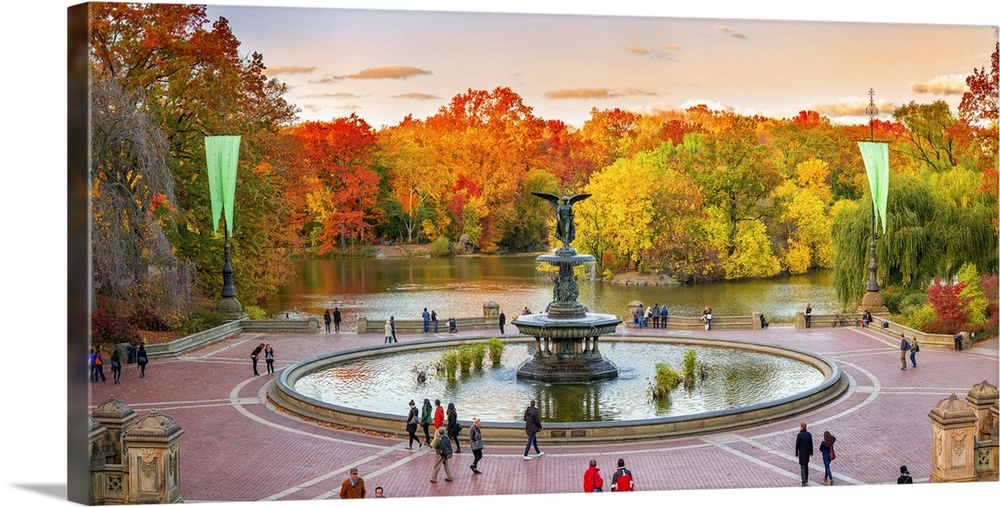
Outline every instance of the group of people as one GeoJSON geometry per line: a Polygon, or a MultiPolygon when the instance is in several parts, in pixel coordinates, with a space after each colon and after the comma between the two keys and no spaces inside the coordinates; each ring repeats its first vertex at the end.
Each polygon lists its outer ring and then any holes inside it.
{"type": "MultiPolygon", "coordinates": [[[[635,491],[635,482],[631,471],[625,467],[624,459],[619,458],[617,462],[618,467],[612,478],[610,487],[612,492],[622,492],[635,491]]],[[[584,492],[603,492],[604,483],[595,459],[591,459],[588,468],[584,473],[583,482],[584,492]]]]}
{"type": "Polygon", "coordinates": [[[251,353],[251,357],[253,366],[253,376],[259,376],[258,369],[259,354],[263,353],[265,357],[266,366],[268,374],[274,373],[274,352],[270,344],[262,343],[255,347],[251,353]]]}
{"type": "Polygon", "coordinates": [[[917,368],[915,357],[917,352],[919,352],[919,345],[915,336],[911,336],[908,340],[903,332],[899,334],[901,339],[900,346],[901,353],[900,358],[902,367],[901,370],[907,370],[907,354],[909,354],[909,358],[913,368],[917,368]]]}
{"type": "MultiPolygon", "coordinates": [[[[420,448],[426,445],[434,450],[437,458],[432,471],[430,482],[435,483],[442,467],[445,472],[445,481],[450,482],[454,480],[448,463],[455,453],[462,453],[458,436],[463,428],[458,419],[458,413],[454,403],[449,402],[446,410],[439,399],[435,399],[433,408],[429,399],[425,398],[419,410],[414,400],[410,400],[407,416],[406,430],[409,436],[407,450],[413,450],[412,444],[416,442],[420,448]],[[423,439],[417,436],[418,427],[423,429],[423,439]],[[430,429],[433,425],[433,439],[430,429]]],[[[479,418],[474,416],[469,438],[474,460],[470,467],[473,474],[481,474],[478,465],[482,458],[483,444],[479,418]]]]}
{"type": "Polygon", "coordinates": [[[666,304],[661,306],[657,303],[654,303],[655,306],[643,308],[641,301],[633,316],[633,325],[639,329],[648,328],[650,323],[652,323],[653,328],[666,328],[669,312],[666,304]]]}
{"type": "MultiPolygon", "coordinates": [[[[90,348],[88,361],[89,365],[89,382],[107,381],[104,371],[104,362],[102,347],[99,346],[90,348]]],[[[113,376],[113,383],[119,384],[121,379],[122,363],[119,349],[115,346],[110,357],[111,369],[113,376]]],[[[148,356],[143,343],[138,346],[136,361],[140,372],[140,377],[144,377],[146,364],[148,363],[148,356]]]]}
{"type": "Polygon", "coordinates": [[[324,317],[325,329],[326,333],[331,333],[331,321],[334,325],[334,329],[336,333],[340,333],[340,325],[342,321],[342,316],[339,307],[335,307],[332,316],[329,309],[325,309],[324,317]]]}

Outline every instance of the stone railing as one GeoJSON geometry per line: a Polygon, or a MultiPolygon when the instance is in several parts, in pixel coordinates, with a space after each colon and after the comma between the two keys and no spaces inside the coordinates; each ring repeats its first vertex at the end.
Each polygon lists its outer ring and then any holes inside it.
{"type": "MultiPolygon", "coordinates": [[[[151,344],[146,346],[147,355],[151,358],[175,357],[204,346],[221,341],[245,331],[264,333],[317,333],[320,329],[319,320],[315,317],[310,317],[306,319],[277,319],[251,320],[246,318],[234,321],[169,342],[160,344],[151,344]]],[[[120,352],[123,358],[127,357],[127,345],[122,343],[120,352]]]]}
{"type": "MultiPolygon", "coordinates": [[[[493,330],[499,333],[498,317],[460,317],[456,319],[457,331],[478,330],[493,330]]],[[[385,319],[369,319],[365,317],[359,317],[357,330],[358,334],[384,334],[385,319]]],[[[400,319],[396,318],[395,323],[396,334],[404,334],[423,333],[423,319],[400,319]]],[[[447,317],[439,318],[438,325],[438,333],[448,333],[448,324],[447,317]]],[[[505,332],[510,333],[518,332],[509,319],[505,327],[505,332]]],[[[433,321],[428,328],[433,332],[433,321]]]]}
{"type": "MultiPolygon", "coordinates": [[[[926,333],[888,320],[876,317],[869,328],[894,338],[899,339],[902,332],[907,338],[916,337],[917,341],[921,348],[930,348],[954,350],[955,346],[955,338],[951,335],[926,333]],[[884,320],[885,325],[881,324],[884,320]]],[[[967,334],[962,336],[964,340],[968,340],[967,334]]],[[[967,341],[962,345],[969,345],[971,344],[967,341]]]]}

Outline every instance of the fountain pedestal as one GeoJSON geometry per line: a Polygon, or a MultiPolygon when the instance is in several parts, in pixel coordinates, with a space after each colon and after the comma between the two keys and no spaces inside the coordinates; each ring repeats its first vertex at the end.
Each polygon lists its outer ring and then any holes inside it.
{"type": "Polygon", "coordinates": [[[578,282],[572,271],[575,266],[594,261],[593,256],[578,254],[572,247],[564,246],[550,254],[540,256],[535,259],[559,267],[559,274],[553,278],[554,285],[553,298],[547,313],[522,315],[512,322],[521,333],[536,337],[536,351],[532,358],[520,367],[516,376],[520,379],[555,382],[584,382],[617,378],[618,371],[615,365],[601,355],[598,344],[600,336],[614,333],[621,320],[613,315],[589,313],[578,301],[578,282]]]}

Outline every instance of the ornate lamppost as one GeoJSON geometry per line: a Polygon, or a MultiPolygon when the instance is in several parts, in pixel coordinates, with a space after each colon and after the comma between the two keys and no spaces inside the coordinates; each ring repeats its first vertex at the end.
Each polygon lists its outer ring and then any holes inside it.
{"type": "Polygon", "coordinates": [[[246,317],[241,304],[235,297],[236,293],[233,281],[233,271],[230,260],[229,225],[233,223],[233,207],[240,141],[240,136],[206,136],[206,155],[214,230],[218,233],[218,225],[221,217],[223,226],[224,244],[223,286],[220,300],[217,304],[217,308],[226,320],[236,320],[246,317]]]}
{"type": "Polygon", "coordinates": [[[862,312],[867,310],[874,314],[888,314],[889,312],[879,291],[880,287],[877,281],[877,267],[875,251],[876,229],[876,216],[880,217],[884,236],[886,227],[886,206],[887,202],[889,169],[888,160],[888,145],[884,142],[874,142],[874,121],[878,113],[874,100],[874,89],[869,89],[870,102],[866,109],[866,113],[869,118],[870,130],[870,141],[862,141],[858,143],[865,165],[872,197],[872,208],[871,233],[869,246],[870,258],[868,268],[868,279],[866,285],[866,292],[857,311],[862,312]]]}

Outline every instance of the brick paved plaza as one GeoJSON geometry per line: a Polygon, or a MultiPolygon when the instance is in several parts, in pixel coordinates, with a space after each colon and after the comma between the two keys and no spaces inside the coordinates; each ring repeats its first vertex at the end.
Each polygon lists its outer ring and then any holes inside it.
{"type": "MultiPolygon", "coordinates": [[[[125,365],[121,384],[99,383],[91,386],[90,409],[113,396],[129,404],[141,418],[153,408],[174,418],[182,428],[180,474],[184,502],[335,499],[350,467],[358,467],[372,497],[375,486],[383,486],[389,498],[558,493],[578,493],[588,461],[596,458],[607,482],[620,456],[634,473],[638,491],[672,491],[637,497],[657,504],[704,499],[705,492],[731,499],[752,498],[780,504],[789,501],[821,502],[841,496],[840,489],[851,489],[850,498],[896,497],[900,490],[865,485],[894,485],[901,464],[907,465],[918,485],[904,491],[911,504],[938,495],[996,495],[995,484],[927,485],[931,463],[931,424],[928,413],[938,401],[955,392],[962,399],[973,385],[985,380],[998,385],[998,361],[996,340],[963,352],[925,348],[918,354],[918,368],[900,371],[898,342],[868,329],[838,328],[800,330],[779,326],[761,331],[711,331],[711,336],[771,343],[815,352],[836,360],[850,378],[850,390],[836,402],[808,414],[754,428],[709,435],[641,443],[553,446],[540,437],[544,458],[522,461],[523,447],[491,445],[487,429],[481,475],[473,475],[468,467],[473,458],[463,430],[463,452],[450,461],[455,482],[428,482],[435,456],[426,449],[405,450],[406,439],[389,439],[327,428],[280,413],[264,400],[266,385],[276,377],[264,374],[252,376],[249,351],[262,340],[274,346],[277,370],[308,357],[340,349],[382,345],[383,336],[350,333],[302,335],[245,333],[178,358],[152,361],[142,379],[134,365],[125,365]],[[808,423],[817,447],[810,472],[811,488],[801,488],[793,447],[800,420],[808,423]],[[832,466],[836,486],[825,486],[818,444],[825,429],[837,436],[837,457],[832,466]]],[[[552,498],[596,505],[596,495],[552,498]]],[[[400,342],[437,338],[424,334],[400,336],[400,342]]],[[[507,504],[503,498],[477,498],[476,503],[507,504]]],[[[425,393],[426,397],[448,403],[444,393],[425,393]]],[[[474,407],[459,407],[464,418],[473,416],[474,407]]],[[[648,329],[639,333],[658,334],[664,331],[648,329]]],[[[524,405],[510,408],[520,414],[524,405]]]]}

